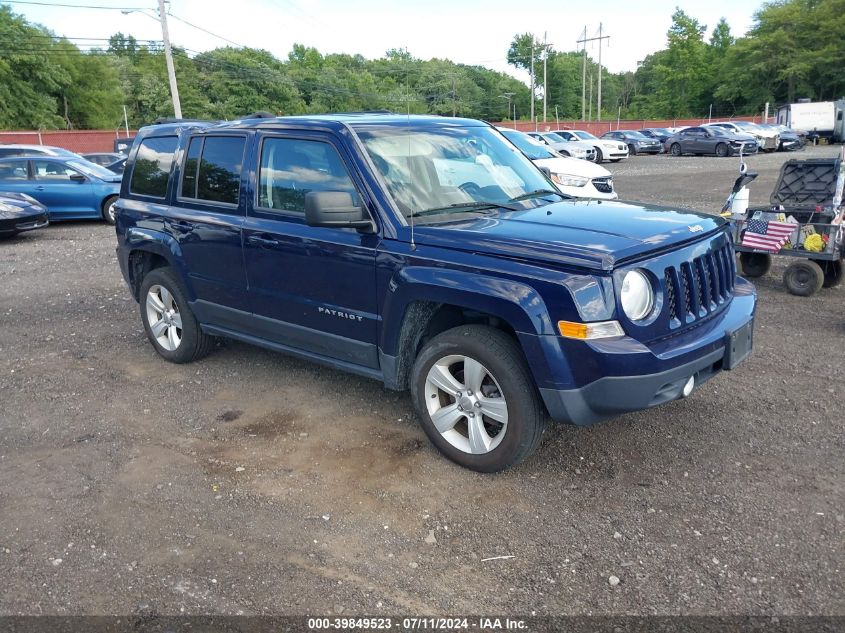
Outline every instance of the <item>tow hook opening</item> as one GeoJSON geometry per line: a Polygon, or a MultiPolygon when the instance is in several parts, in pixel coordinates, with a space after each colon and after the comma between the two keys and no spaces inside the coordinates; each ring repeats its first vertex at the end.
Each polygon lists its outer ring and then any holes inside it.
{"type": "Polygon", "coordinates": [[[695,384],[695,375],[689,377],[682,390],[682,397],[686,398],[691,394],[694,388],[695,384]]]}

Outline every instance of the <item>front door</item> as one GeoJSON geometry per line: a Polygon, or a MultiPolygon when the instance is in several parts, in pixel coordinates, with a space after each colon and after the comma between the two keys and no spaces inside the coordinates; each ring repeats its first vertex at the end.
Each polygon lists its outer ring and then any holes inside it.
{"type": "Polygon", "coordinates": [[[310,227],[304,221],[304,199],[308,191],[342,191],[350,193],[356,205],[363,203],[361,182],[331,135],[290,133],[269,134],[260,139],[255,191],[251,193],[251,207],[244,228],[244,251],[249,291],[256,327],[260,329],[262,337],[283,345],[364,367],[377,368],[377,309],[375,275],[375,257],[379,236],[342,228],[310,227]]]}
{"type": "Polygon", "coordinates": [[[32,175],[34,179],[34,191],[32,195],[48,208],[50,219],[56,219],[80,217],[89,217],[94,213],[99,212],[98,206],[99,201],[95,199],[93,186],[89,178],[76,170],[59,161],[48,159],[31,159],[32,175]]]}

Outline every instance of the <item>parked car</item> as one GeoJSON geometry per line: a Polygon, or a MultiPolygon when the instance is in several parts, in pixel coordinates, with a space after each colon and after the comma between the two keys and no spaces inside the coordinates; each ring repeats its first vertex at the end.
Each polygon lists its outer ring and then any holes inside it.
{"type": "Polygon", "coordinates": [[[0,146],[0,158],[19,156],[45,156],[74,157],[79,158],[79,155],[69,150],[57,147],[49,146],[25,144],[4,144],[0,146]]]}
{"type": "Polygon", "coordinates": [[[665,143],[665,150],[675,156],[686,154],[700,155],[705,154],[713,154],[719,157],[734,155],[741,152],[745,155],[757,153],[759,147],[755,137],[747,134],[741,134],[717,127],[698,126],[685,128],[670,137],[665,143]]]}
{"type": "Polygon", "coordinates": [[[562,156],[549,147],[532,138],[525,133],[508,128],[499,128],[500,132],[532,161],[539,167],[548,169],[552,180],[561,192],[574,197],[588,198],[616,199],[618,196],[613,187],[612,174],[603,167],[578,159],[562,156]]]}
{"type": "Polygon", "coordinates": [[[715,122],[704,124],[704,127],[719,128],[742,134],[750,134],[756,138],[760,151],[776,151],[779,146],[779,134],[776,130],[766,129],[752,122],[744,121],[728,121],[724,122],[715,122]]]}
{"type": "Polygon", "coordinates": [[[779,136],[779,140],[778,151],[796,151],[804,148],[806,133],[800,133],[791,129],[784,125],[772,124],[759,124],[761,128],[775,130],[779,136]]]}
{"type": "Polygon", "coordinates": [[[644,128],[638,131],[649,138],[657,139],[660,142],[662,146],[665,141],[674,133],[666,128],[644,128]]]}
{"type": "Polygon", "coordinates": [[[78,157],[17,157],[0,159],[0,190],[26,194],[37,200],[46,207],[51,221],[69,219],[102,218],[114,224],[114,205],[119,194],[121,177],[104,168],[78,157]]]}
{"type": "Polygon", "coordinates": [[[0,191],[0,237],[9,237],[25,231],[46,227],[49,222],[46,208],[33,198],[24,194],[0,191]]]}
{"type": "Polygon", "coordinates": [[[561,155],[588,160],[594,163],[596,150],[591,144],[582,141],[568,140],[553,132],[528,132],[528,135],[542,143],[549,146],[561,155]]]}
{"type": "Polygon", "coordinates": [[[106,166],[107,169],[117,174],[121,175],[124,174],[127,157],[122,157],[122,158],[106,166]]]}
{"type": "Polygon", "coordinates": [[[103,167],[107,167],[125,158],[124,154],[113,152],[101,152],[99,153],[92,153],[82,154],[82,157],[89,161],[99,165],[103,167]]]}
{"type": "Polygon", "coordinates": [[[601,138],[613,141],[617,141],[625,143],[628,148],[629,155],[636,155],[642,153],[657,154],[662,153],[663,149],[660,142],[639,132],[632,130],[616,130],[605,133],[601,138]]]}
{"type": "Polygon", "coordinates": [[[539,444],[547,419],[584,424],[684,398],[717,373],[734,368],[750,355],[756,300],[754,285],[736,276],[731,236],[725,220],[716,216],[622,202],[569,199],[550,189],[548,179],[491,125],[466,119],[369,113],[243,120],[220,124],[163,124],[142,128],[130,153],[117,212],[117,258],[152,347],[166,360],[184,364],[211,352],[215,335],[235,338],[381,381],[388,389],[409,390],[422,427],[439,451],[462,466],[484,472],[499,471],[528,457],[539,444]]]}
{"type": "Polygon", "coordinates": [[[606,139],[600,139],[588,132],[579,130],[559,130],[555,132],[567,140],[577,140],[586,142],[592,145],[596,151],[596,155],[595,162],[600,164],[605,160],[609,160],[612,162],[618,162],[628,157],[629,153],[627,145],[618,141],[606,139]]]}

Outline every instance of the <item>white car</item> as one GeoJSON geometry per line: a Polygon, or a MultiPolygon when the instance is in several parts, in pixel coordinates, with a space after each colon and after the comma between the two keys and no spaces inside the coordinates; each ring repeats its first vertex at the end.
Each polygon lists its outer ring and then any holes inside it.
{"type": "Polygon", "coordinates": [[[629,151],[626,143],[618,141],[598,138],[588,132],[579,130],[560,130],[555,133],[566,139],[586,142],[592,144],[596,151],[595,162],[600,164],[605,160],[609,160],[613,162],[617,162],[628,157],[629,151]]]}
{"type": "Polygon", "coordinates": [[[596,150],[592,144],[581,141],[565,139],[555,132],[528,132],[528,135],[542,143],[549,146],[562,155],[591,161],[595,161],[596,150]]]}
{"type": "Polygon", "coordinates": [[[612,174],[601,166],[583,160],[562,156],[549,147],[532,138],[528,134],[507,128],[497,128],[507,139],[538,166],[549,170],[553,182],[562,193],[579,198],[617,199],[618,195],[613,187],[612,174]]]}
{"type": "Polygon", "coordinates": [[[758,145],[760,151],[776,151],[780,145],[779,133],[777,130],[764,128],[759,126],[754,123],[745,121],[727,121],[725,122],[712,122],[704,125],[701,127],[712,127],[724,129],[743,134],[751,134],[757,139],[758,145]]]}

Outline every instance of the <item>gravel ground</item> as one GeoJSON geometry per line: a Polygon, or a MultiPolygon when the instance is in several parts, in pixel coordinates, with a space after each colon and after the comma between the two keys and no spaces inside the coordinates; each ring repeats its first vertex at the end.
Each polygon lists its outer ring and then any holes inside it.
{"type": "MultiPolygon", "coordinates": [[[[553,426],[536,455],[519,467],[497,476],[482,476],[456,467],[435,452],[416,423],[408,395],[386,391],[380,384],[230,341],[202,362],[180,367],[160,361],[145,338],[137,310],[119,275],[113,230],[99,223],[69,223],[0,242],[0,614],[456,614],[845,614],[845,539],[842,386],[845,382],[845,289],[829,289],[805,300],[787,294],[780,281],[783,264],[757,283],[760,295],[755,355],[738,370],[709,381],[692,398],[588,428],[553,426]]],[[[737,159],[635,157],[610,167],[622,197],[717,212],[735,177],[737,159]]],[[[761,176],[752,191],[752,202],[765,203],[786,154],[750,157],[761,176]]],[[[833,156],[835,148],[818,147],[799,156],[833,156]]]]}

